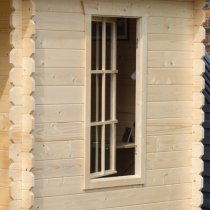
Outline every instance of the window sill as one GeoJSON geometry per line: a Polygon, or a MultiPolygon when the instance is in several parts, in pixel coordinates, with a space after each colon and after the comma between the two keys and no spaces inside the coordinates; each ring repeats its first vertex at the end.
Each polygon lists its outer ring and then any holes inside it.
{"type": "Polygon", "coordinates": [[[142,185],[144,184],[144,180],[139,176],[135,175],[130,175],[132,176],[121,176],[117,177],[103,178],[91,179],[87,184],[86,182],[85,190],[98,189],[102,188],[117,187],[121,187],[133,185],[142,185]]]}

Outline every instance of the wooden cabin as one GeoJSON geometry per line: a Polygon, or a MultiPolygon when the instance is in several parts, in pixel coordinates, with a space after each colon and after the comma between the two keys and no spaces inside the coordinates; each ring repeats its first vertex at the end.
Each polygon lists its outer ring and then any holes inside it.
{"type": "Polygon", "coordinates": [[[205,38],[203,0],[40,0],[0,0],[0,206],[0,210],[164,210],[193,210],[210,209],[210,193],[205,194],[206,204],[204,205],[202,190],[204,165],[202,158],[204,151],[202,141],[204,137],[204,130],[202,126],[204,119],[202,108],[205,102],[202,92],[205,86],[205,82],[202,76],[205,70],[205,64],[203,60],[205,49],[203,42],[205,38]]]}

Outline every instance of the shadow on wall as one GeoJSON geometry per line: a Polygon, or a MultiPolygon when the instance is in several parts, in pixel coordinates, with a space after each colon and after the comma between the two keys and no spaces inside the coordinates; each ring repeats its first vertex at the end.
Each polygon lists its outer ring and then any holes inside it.
{"type": "Polygon", "coordinates": [[[8,171],[11,162],[9,159],[9,150],[10,142],[8,132],[11,124],[9,120],[9,111],[11,106],[9,100],[9,93],[11,86],[9,79],[10,70],[12,69],[12,65],[9,62],[9,54],[11,50],[10,39],[10,34],[11,30],[10,25],[10,16],[11,12],[10,1],[1,1],[0,4],[0,194],[2,194],[5,196],[0,196],[0,210],[2,206],[6,207],[9,206],[10,198],[10,194],[9,189],[10,181],[8,171]]]}

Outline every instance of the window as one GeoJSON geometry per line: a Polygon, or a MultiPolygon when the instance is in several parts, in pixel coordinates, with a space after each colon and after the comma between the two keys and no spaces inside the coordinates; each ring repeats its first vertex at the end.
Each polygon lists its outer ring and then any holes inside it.
{"type": "Polygon", "coordinates": [[[87,52],[86,93],[86,125],[85,130],[86,134],[85,147],[85,189],[137,184],[142,184],[144,176],[144,157],[145,125],[145,82],[143,77],[145,69],[145,53],[143,53],[146,39],[143,35],[144,30],[140,32],[142,21],[140,18],[89,17],[87,27],[87,52]]]}
{"type": "Polygon", "coordinates": [[[116,117],[116,76],[118,71],[116,69],[116,25],[115,20],[102,18],[97,20],[92,21],[92,40],[91,67],[92,65],[91,74],[91,130],[90,134],[91,138],[91,167],[90,165],[91,178],[95,178],[102,177],[116,173],[115,159],[116,147],[116,126],[117,122],[116,117]]]}

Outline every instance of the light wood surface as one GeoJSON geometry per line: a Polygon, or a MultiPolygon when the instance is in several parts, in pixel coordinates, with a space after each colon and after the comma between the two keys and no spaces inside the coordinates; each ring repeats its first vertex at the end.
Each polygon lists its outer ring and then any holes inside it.
{"type": "Polygon", "coordinates": [[[104,208],[106,209],[115,206],[116,209],[119,206],[125,206],[149,204],[153,201],[157,203],[167,202],[177,200],[188,200],[191,195],[192,191],[191,187],[191,183],[187,184],[167,186],[155,187],[152,188],[150,187],[142,189],[141,188],[131,189],[126,189],[128,190],[123,189],[114,191],[109,191],[108,194],[104,192],[95,192],[88,194],[88,196],[84,194],[68,195],[53,197],[37,198],[37,203],[36,201],[35,207],[39,206],[43,209],[57,208],[57,207],[65,209],[67,207],[72,210],[76,208],[81,209],[90,209],[95,207],[93,206],[97,206],[100,208],[104,208]],[[96,199],[94,198],[98,195],[101,195],[96,199]],[[108,202],[104,202],[105,197],[108,202]],[[142,199],[138,199],[140,195],[142,199]],[[129,200],[128,198],[127,194],[129,196],[129,200]],[[88,201],[88,206],[86,205],[88,201]],[[119,198],[124,198],[122,199],[119,198]]]}
{"type": "Polygon", "coordinates": [[[12,143],[9,149],[9,157],[12,162],[9,169],[9,176],[12,181],[10,187],[10,196],[12,200],[10,203],[10,209],[30,209],[33,204],[34,196],[31,190],[34,185],[34,178],[31,172],[33,165],[32,145],[33,137],[31,134],[34,126],[34,122],[32,114],[34,110],[34,101],[32,95],[35,85],[32,76],[34,69],[34,60],[31,58],[35,51],[35,45],[32,37],[34,33],[34,23],[31,19],[34,14],[33,3],[31,0],[21,1],[14,1],[11,1],[13,11],[10,16],[11,18],[11,24],[12,30],[10,36],[10,43],[12,47],[10,54],[10,61],[13,66],[10,75],[10,82],[12,86],[9,95],[9,99],[11,103],[11,107],[9,115],[12,124],[9,131],[9,135],[12,143]]]}
{"type": "Polygon", "coordinates": [[[204,152],[204,147],[201,141],[203,140],[204,134],[203,128],[200,127],[204,121],[204,114],[202,110],[202,106],[204,105],[203,93],[202,92],[205,87],[205,83],[202,75],[205,70],[204,66],[202,63],[203,56],[205,55],[205,51],[204,44],[202,43],[205,38],[205,33],[203,29],[203,24],[205,21],[205,12],[200,10],[203,6],[204,2],[203,0],[199,0],[194,2],[194,25],[193,46],[194,50],[193,51],[194,62],[193,69],[193,101],[192,99],[193,107],[192,116],[193,122],[192,133],[194,134],[192,137],[192,204],[193,208],[201,209],[199,208],[203,203],[203,196],[201,191],[203,187],[203,180],[202,173],[204,169],[204,165],[202,159],[204,152]],[[196,101],[200,98],[200,103],[196,101]]]}
{"type": "MultiPolygon", "coordinates": [[[[204,32],[202,26],[203,16],[201,10],[202,0],[173,1],[169,0],[133,0],[125,1],[121,0],[111,3],[107,0],[82,1],[70,0],[53,1],[45,0],[12,1],[14,12],[11,17],[11,21],[13,28],[10,41],[13,48],[10,54],[10,60],[14,67],[9,75],[9,71],[12,67],[8,54],[11,49],[9,42],[9,17],[11,12],[8,1],[0,0],[0,40],[1,44],[0,57],[0,77],[2,82],[0,86],[0,153],[0,195],[0,210],[5,210],[10,205],[11,209],[30,209],[33,203],[33,195],[30,189],[34,186],[33,175],[30,171],[33,165],[32,147],[35,161],[33,171],[35,178],[35,186],[33,190],[35,198],[33,209],[48,210],[54,209],[85,210],[97,209],[102,210],[150,210],[162,208],[173,210],[199,209],[202,202],[201,192],[203,164],[201,160],[203,148],[200,142],[203,137],[203,130],[201,126],[203,119],[203,114],[200,110],[204,101],[201,92],[204,87],[204,81],[201,76],[204,67],[201,60],[204,50],[202,42],[204,32]],[[85,16],[89,14],[104,16],[126,16],[145,17],[147,29],[148,49],[144,48],[148,57],[144,56],[147,79],[143,82],[148,82],[147,88],[148,92],[143,96],[147,106],[144,110],[146,127],[145,132],[146,145],[144,150],[146,154],[141,156],[145,162],[145,182],[143,186],[135,185],[131,187],[115,187],[84,192],[84,168],[90,168],[84,165],[84,151],[88,149],[85,133],[88,107],[85,108],[85,102],[89,95],[89,90],[84,86],[89,79],[87,72],[87,61],[90,55],[86,55],[86,39],[90,38],[90,30],[86,35],[85,16]],[[12,180],[12,185],[7,176],[8,172],[12,180]],[[13,199],[10,203],[9,190],[13,199]],[[10,148],[9,137],[13,140],[10,148]],[[10,136],[7,134],[10,126],[10,136]],[[28,169],[27,173],[21,171],[28,169]]],[[[122,117],[125,121],[131,119],[128,114],[122,117]]],[[[123,131],[125,122],[118,128],[119,132],[123,131]]],[[[127,184],[125,178],[121,184],[127,184]]],[[[141,103],[138,109],[142,108],[141,103]]],[[[129,109],[129,104],[125,106],[129,109]]]]}

